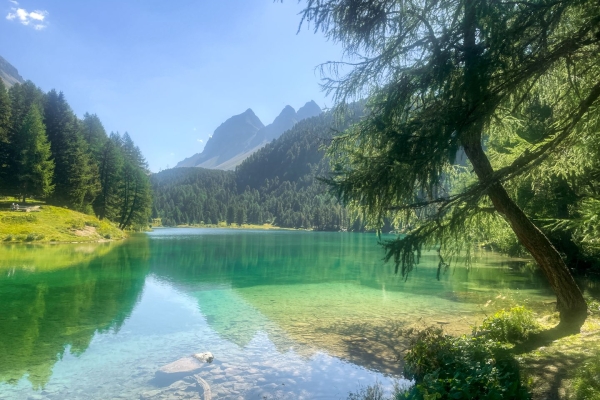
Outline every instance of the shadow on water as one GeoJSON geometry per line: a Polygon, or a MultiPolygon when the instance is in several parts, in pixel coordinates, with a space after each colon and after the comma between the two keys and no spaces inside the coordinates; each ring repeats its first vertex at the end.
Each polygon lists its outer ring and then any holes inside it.
{"type": "MultiPolygon", "coordinates": [[[[131,313],[140,297],[147,272],[146,264],[139,262],[148,256],[147,242],[139,241],[137,246],[119,244],[103,245],[98,252],[89,251],[84,257],[80,250],[81,246],[62,245],[58,246],[22,246],[0,247],[0,359],[0,382],[15,383],[26,376],[34,388],[42,388],[50,378],[54,364],[64,356],[68,348],[70,353],[77,356],[85,352],[96,333],[111,331],[117,332],[131,313]],[[22,264],[37,261],[41,271],[36,271],[22,264]],[[48,256],[56,257],[49,261],[48,256]]],[[[93,245],[86,245],[86,249],[93,249],[93,245]]]]}

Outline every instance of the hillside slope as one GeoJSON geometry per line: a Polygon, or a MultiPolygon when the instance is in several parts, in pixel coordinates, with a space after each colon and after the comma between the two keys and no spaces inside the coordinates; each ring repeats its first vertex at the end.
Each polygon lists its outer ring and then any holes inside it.
{"type": "Polygon", "coordinates": [[[10,211],[10,204],[2,201],[0,215],[0,240],[6,243],[15,242],[92,242],[123,239],[127,235],[113,224],[105,220],[101,221],[95,217],[64,208],[45,205],[38,206],[35,211],[30,212],[16,211],[10,211]]]}
{"type": "Polygon", "coordinates": [[[19,74],[17,69],[13,66],[6,60],[0,56],[0,79],[3,81],[4,85],[8,88],[18,83],[24,83],[25,81],[19,74]]]}

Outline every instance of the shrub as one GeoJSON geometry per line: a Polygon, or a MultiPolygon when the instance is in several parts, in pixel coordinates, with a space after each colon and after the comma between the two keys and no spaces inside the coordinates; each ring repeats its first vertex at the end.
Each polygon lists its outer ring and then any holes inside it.
{"type": "Polygon", "coordinates": [[[4,241],[12,241],[14,238],[15,237],[11,234],[7,235],[4,239],[4,241]]]}
{"type": "Polygon", "coordinates": [[[45,236],[42,234],[31,233],[26,235],[25,241],[31,242],[32,241],[40,240],[44,239],[45,236]]]}
{"type": "Polygon", "coordinates": [[[96,221],[85,221],[85,225],[88,226],[95,227],[93,228],[98,228],[100,227],[100,223],[96,221]]]}
{"type": "Polygon", "coordinates": [[[501,310],[497,312],[492,316],[485,319],[480,327],[475,329],[475,334],[485,334],[489,339],[502,342],[515,344],[527,340],[531,335],[541,331],[541,326],[535,319],[532,312],[521,306],[517,306],[507,310],[501,310]]]}
{"type": "Polygon", "coordinates": [[[600,358],[596,357],[595,359],[584,363],[582,367],[578,369],[576,376],[573,382],[573,387],[574,387],[577,400],[600,400],[600,358]]]}
{"type": "Polygon", "coordinates": [[[401,399],[530,399],[527,389],[522,383],[518,364],[502,344],[483,337],[472,337],[462,336],[456,338],[444,335],[440,328],[429,328],[417,334],[405,358],[405,377],[415,380],[415,386],[396,397],[401,399]]]}

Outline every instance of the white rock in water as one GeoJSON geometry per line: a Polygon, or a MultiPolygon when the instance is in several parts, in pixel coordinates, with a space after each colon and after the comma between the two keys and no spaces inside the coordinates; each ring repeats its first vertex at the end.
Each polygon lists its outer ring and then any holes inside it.
{"type": "Polygon", "coordinates": [[[214,359],[214,357],[212,353],[210,352],[206,352],[202,353],[197,353],[192,355],[192,357],[199,361],[207,363],[212,363],[212,362],[214,359]]]}

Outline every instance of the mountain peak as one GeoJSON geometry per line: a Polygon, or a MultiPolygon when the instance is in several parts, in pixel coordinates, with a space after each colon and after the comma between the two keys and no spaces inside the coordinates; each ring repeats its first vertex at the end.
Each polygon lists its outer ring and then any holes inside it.
{"type": "Polygon", "coordinates": [[[297,111],[297,117],[298,121],[308,118],[320,115],[322,112],[321,108],[317,105],[317,103],[312,100],[308,102],[302,107],[297,111]]]}

